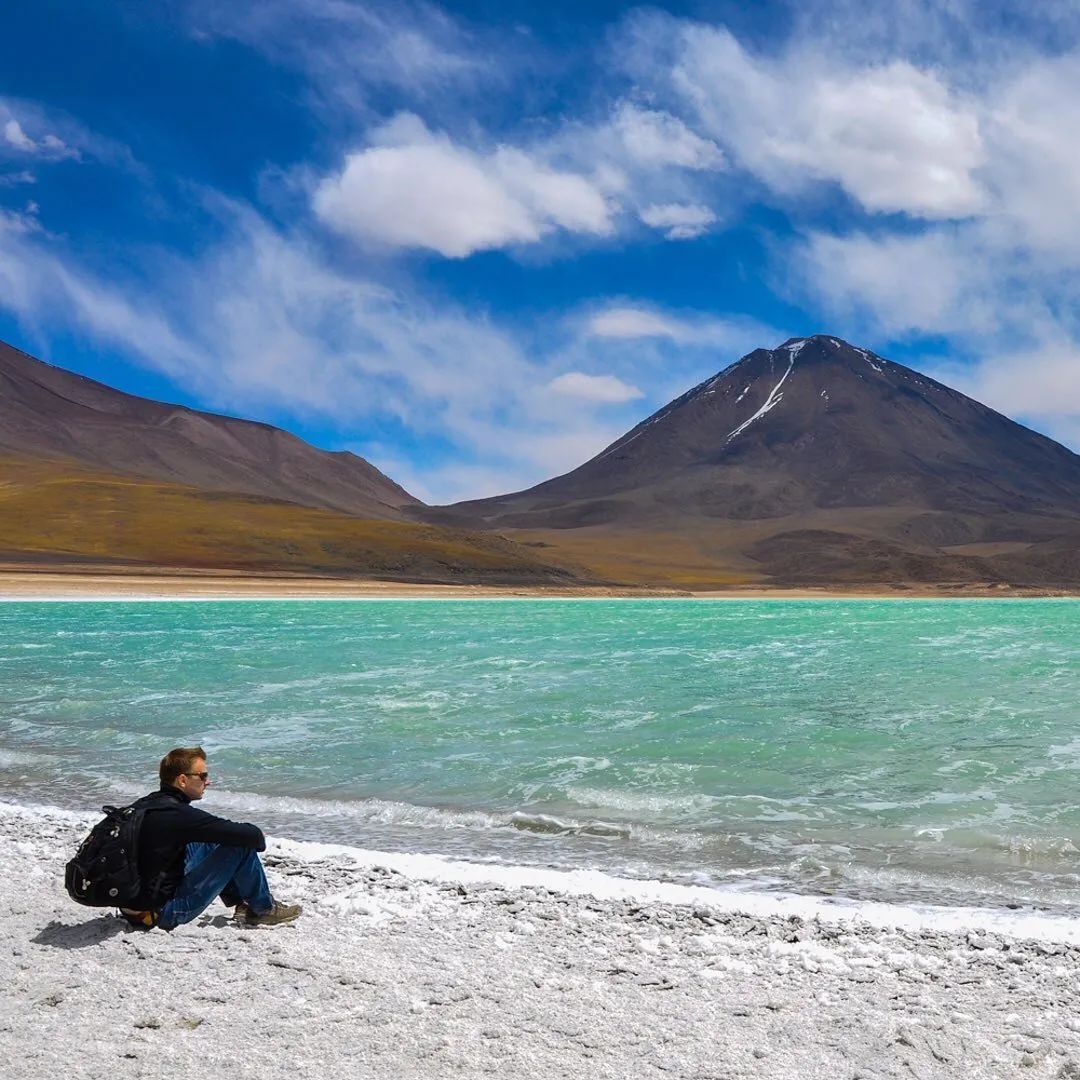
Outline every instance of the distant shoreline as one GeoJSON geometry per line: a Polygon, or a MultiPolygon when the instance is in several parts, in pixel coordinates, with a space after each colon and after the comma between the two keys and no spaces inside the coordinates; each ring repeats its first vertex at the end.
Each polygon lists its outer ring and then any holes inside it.
{"type": "Polygon", "coordinates": [[[127,600],[184,599],[230,600],[323,599],[618,599],[805,600],[809,599],[848,600],[978,598],[1076,598],[1080,592],[960,583],[948,587],[914,583],[894,586],[773,588],[757,585],[712,589],[618,586],[574,587],[552,586],[411,583],[368,579],[340,579],[282,573],[259,574],[213,570],[199,571],[121,567],[115,569],[33,568],[0,564],[0,600],[127,600]]]}

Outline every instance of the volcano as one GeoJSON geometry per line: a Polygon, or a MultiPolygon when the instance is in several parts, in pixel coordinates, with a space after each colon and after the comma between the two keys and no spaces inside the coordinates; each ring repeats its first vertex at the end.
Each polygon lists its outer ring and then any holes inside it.
{"type": "Polygon", "coordinates": [[[923,374],[829,335],[787,340],[776,349],[757,349],[661,409],[578,469],[521,492],[440,509],[438,520],[473,520],[531,542],[551,544],[595,567],[641,580],[654,576],[669,582],[807,584],[952,581],[1067,586],[1080,585],[1080,456],[923,374]]]}

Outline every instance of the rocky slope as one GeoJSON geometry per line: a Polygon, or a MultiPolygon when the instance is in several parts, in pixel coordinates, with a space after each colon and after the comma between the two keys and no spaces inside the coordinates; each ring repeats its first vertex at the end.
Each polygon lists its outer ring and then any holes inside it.
{"type": "Polygon", "coordinates": [[[282,430],[265,424],[209,413],[133,396],[41,361],[0,342],[0,451],[37,459],[66,459],[88,468],[157,479],[207,490],[249,495],[340,511],[370,519],[409,520],[420,502],[362,458],[348,452],[324,452],[282,430]]]}

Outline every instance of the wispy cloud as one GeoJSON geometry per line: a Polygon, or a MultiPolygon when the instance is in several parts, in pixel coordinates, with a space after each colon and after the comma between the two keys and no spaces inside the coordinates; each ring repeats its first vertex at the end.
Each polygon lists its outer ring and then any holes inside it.
{"type": "Polygon", "coordinates": [[[97,131],[65,112],[25,98],[0,97],[0,164],[14,165],[18,182],[32,182],[37,179],[36,173],[65,162],[98,164],[146,179],[148,174],[126,145],[97,131]]]}
{"type": "Polygon", "coordinates": [[[319,105],[330,110],[345,108],[363,115],[371,110],[372,93],[388,88],[410,100],[437,106],[440,94],[502,80],[499,50],[491,49],[480,31],[471,31],[458,19],[434,4],[404,0],[238,0],[225,4],[212,0],[197,0],[187,8],[188,26],[197,37],[234,39],[259,51],[275,64],[303,72],[319,105]]]}
{"type": "Polygon", "coordinates": [[[548,384],[548,389],[562,395],[603,403],[621,403],[644,397],[643,391],[613,375],[593,375],[574,371],[559,375],[548,384]]]}
{"type": "MultiPolygon", "coordinates": [[[[535,483],[580,464],[641,418],[643,410],[666,402],[673,380],[684,386],[733,357],[712,357],[714,345],[687,344],[685,356],[671,338],[662,362],[644,366],[623,339],[621,355],[609,354],[582,319],[570,312],[545,336],[448,303],[434,305],[418,295],[329,268],[314,244],[282,233],[249,208],[231,203],[218,206],[227,239],[191,261],[143,268],[139,278],[105,280],[87,268],[59,237],[47,235],[32,217],[9,215],[0,221],[0,290],[5,304],[38,333],[45,349],[50,335],[68,327],[160,371],[216,409],[270,418],[330,422],[343,444],[356,446],[399,480],[439,501],[493,494],[535,483]],[[409,433],[410,452],[388,450],[377,431],[391,422],[409,433]],[[439,445],[439,463],[432,462],[427,445],[439,445]],[[158,274],[153,290],[145,282],[158,274]]],[[[669,321],[672,333],[694,333],[680,322],[669,321]]]]}
{"type": "Polygon", "coordinates": [[[0,187],[12,187],[25,184],[33,184],[37,182],[36,175],[28,170],[18,170],[18,171],[6,173],[0,173],[0,187]]]}
{"type": "Polygon", "coordinates": [[[681,345],[706,347],[726,353],[746,345],[748,350],[776,335],[778,331],[751,318],[740,316],[724,318],[701,312],[672,312],[653,305],[623,301],[612,301],[592,309],[584,324],[584,335],[591,339],[606,339],[614,342],[653,339],[666,340],[681,345]]]}
{"type": "Polygon", "coordinates": [[[680,119],[665,111],[642,108],[624,100],[616,106],[610,128],[616,133],[630,158],[641,165],[659,167],[675,166],[695,170],[722,170],[728,165],[725,156],[716,143],[695,133],[680,119]]]}
{"type": "Polygon", "coordinates": [[[0,100],[0,157],[6,151],[9,156],[14,154],[25,159],[40,159],[44,161],[55,161],[80,158],[80,150],[70,145],[45,126],[47,122],[39,109],[31,106],[14,104],[0,100]]]}
{"type": "Polygon", "coordinates": [[[717,219],[715,213],[707,207],[699,205],[677,204],[653,205],[646,207],[639,212],[642,221],[655,228],[663,230],[669,240],[692,239],[704,234],[717,219]]]}

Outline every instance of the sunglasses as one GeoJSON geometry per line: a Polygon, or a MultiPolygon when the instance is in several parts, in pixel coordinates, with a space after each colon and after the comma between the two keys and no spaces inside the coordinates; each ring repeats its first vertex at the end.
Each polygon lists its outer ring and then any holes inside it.
{"type": "Polygon", "coordinates": [[[192,777],[196,777],[204,783],[208,783],[210,775],[209,772],[204,771],[202,772],[187,772],[182,775],[192,777]]]}

